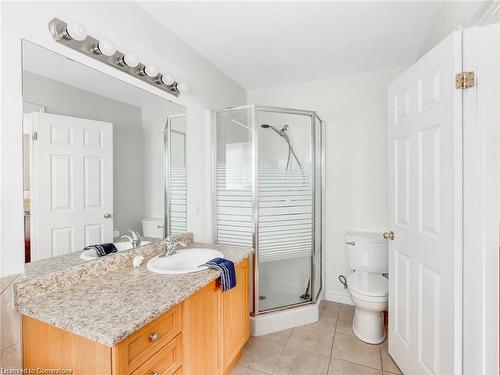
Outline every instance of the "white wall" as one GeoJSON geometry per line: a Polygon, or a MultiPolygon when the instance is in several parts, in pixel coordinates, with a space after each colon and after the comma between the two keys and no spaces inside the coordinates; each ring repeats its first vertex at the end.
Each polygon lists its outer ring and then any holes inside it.
{"type": "Polygon", "coordinates": [[[387,157],[386,133],[387,111],[387,85],[401,73],[403,69],[393,69],[332,78],[291,85],[249,90],[247,102],[252,103],[313,110],[326,122],[326,189],[325,193],[326,207],[325,231],[326,237],[324,248],[326,276],[325,282],[327,299],[349,302],[348,292],[342,288],[336,277],[340,274],[346,275],[350,273],[345,245],[345,232],[350,229],[361,229],[385,231],[387,223],[387,157]]]}
{"type": "MultiPolygon", "coordinates": [[[[144,188],[145,194],[148,198],[145,202],[142,212],[144,218],[159,218],[164,216],[165,208],[165,192],[164,188],[165,184],[165,158],[164,131],[168,115],[183,114],[184,110],[180,107],[162,105],[163,100],[157,99],[142,107],[142,127],[144,136],[143,145],[146,156],[144,160],[144,188]]],[[[197,138],[197,133],[186,136],[197,138]]]]}
{"type": "Polygon", "coordinates": [[[208,146],[204,141],[206,116],[205,109],[221,108],[246,103],[246,93],[243,89],[158,22],[134,2],[96,2],[1,2],[1,64],[2,97],[1,156],[1,206],[0,237],[1,255],[0,276],[22,272],[24,266],[23,233],[22,160],[22,103],[21,80],[21,40],[25,39],[61,54],[185,106],[188,118],[187,132],[196,136],[188,136],[187,148],[198,152],[189,154],[188,164],[200,168],[190,172],[191,178],[188,184],[188,193],[191,199],[188,208],[188,229],[193,231],[197,240],[206,240],[210,238],[211,228],[206,222],[210,206],[204,187],[208,176],[203,167],[208,153],[208,146]],[[170,95],[113,68],[96,61],[53,41],[46,25],[54,16],[66,21],[77,20],[85,24],[90,34],[98,38],[108,37],[114,41],[118,49],[125,51],[136,51],[143,62],[154,62],[162,71],[170,73],[179,80],[189,83],[191,91],[177,99],[170,95]]]}
{"type": "Polygon", "coordinates": [[[481,1],[445,1],[436,16],[430,31],[427,36],[421,49],[420,56],[424,55],[451,33],[459,29],[460,25],[465,26],[476,10],[481,5],[481,1]]]}
{"type": "Polygon", "coordinates": [[[43,106],[48,113],[70,116],[113,123],[113,228],[123,233],[130,229],[142,232],[141,223],[143,207],[145,203],[144,178],[143,166],[145,157],[145,151],[140,141],[144,136],[141,126],[141,108],[121,102],[53,80],[28,72],[24,72],[23,79],[23,100],[32,103],[43,106]],[[128,189],[122,189],[125,185],[128,189]],[[136,147],[138,141],[140,146],[136,147]]]}

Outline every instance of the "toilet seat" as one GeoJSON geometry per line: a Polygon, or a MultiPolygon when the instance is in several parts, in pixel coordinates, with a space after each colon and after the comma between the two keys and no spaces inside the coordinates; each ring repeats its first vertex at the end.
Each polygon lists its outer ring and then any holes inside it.
{"type": "Polygon", "coordinates": [[[347,284],[349,289],[351,293],[358,295],[362,297],[368,297],[371,299],[387,299],[388,293],[388,281],[385,277],[380,274],[376,274],[364,272],[353,272],[347,279],[347,284]]]}

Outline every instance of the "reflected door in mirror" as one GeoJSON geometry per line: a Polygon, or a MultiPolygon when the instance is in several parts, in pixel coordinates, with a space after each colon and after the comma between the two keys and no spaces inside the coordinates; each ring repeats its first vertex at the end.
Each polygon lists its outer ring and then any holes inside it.
{"type": "Polygon", "coordinates": [[[38,112],[25,115],[24,121],[29,122],[36,135],[33,145],[34,170],[31,191],[31,248],[32,260],[42,259],[84,249],[86,245],[113,241],[113,127],[111,123],[38,112]]]}

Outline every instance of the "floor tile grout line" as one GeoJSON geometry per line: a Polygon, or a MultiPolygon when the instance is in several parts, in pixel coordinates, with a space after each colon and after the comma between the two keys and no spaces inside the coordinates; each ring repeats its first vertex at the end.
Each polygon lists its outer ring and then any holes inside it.
{"type": "Polygon", "coordinates": [[[8,284],[2,291],[1,289],[0,295],[4,293],[16,280],[20,275],[21,274],[17,274],[8,284]]]}
{"type": "MultiPolygon", "coordinates": [[[[381,357],[381,348],[380,344],[367,344],[370,345],[377,345],[379,349],[379,356],[381,364],[381,367],[379,368],[368,366],[368,365],[350,361],[347,360],[342,358],[337,358],[333,356],[333,349],[332,347],[331,358],[340,360],[346,362],[356,365],[362,366],[371,369],[378,370],[383,372],[383,367],[381,357]]],[[[354,336],[340,332],[338,334],[348,337],[352,337],[362,342],[362,340],[361,340],[354,335],[354,336]]],[[[337,334],[335,330],[335,338],[337,334]]]]}
{"type": "Polygon", "coordinates": [[[19,341],[15,343],[10,345],[7,347],[1,349],[0,352],[3,352],[9,349],[10,349],[15,346],[21,344],[21,341],[19,341]]]}
{"type": "MultiPolygon", "coordinates": [[[[344,362],[354,365],[359,366],[372,370],[382,371],[381,369],[365,365],[360,363],[349,361],[345,359],[337,358],[333,358],[334,360],[338,360],[344,362]]],[[[392,375],[398,375],[391,372],[387,371],[386,372],[391,374],[392,375]]]]}
{"type": "Polygon", "coordinates": [[[329,362],[328,360],[327,374],[331,373],[330,372],[330,368],[333,354],[333,350],[335,342],[335,340],[337,332],[337,327],[339,319],[340,311],[340,307],[338,308],[336,319],[334,333],[333,337],[332,346],[330,351],[329,362]]]}
{"type": "Polygon", "coordinates": [[[291,328],[286,341],[285,342],[282,348],[279,356],[275,366],[274,367],[272,372],[271,375],[274,374],[281,359],[281,357],[285,348],[287,345],[293,332],[293,328],[291,328]]]}
{"type": "Polygon", "coordinates": [[[378,345],[379,347],[379,352],[380,362],[382,371],[382,375],[384,372],[384,367],[382,357],[382,349],[380,344],[378,345]]]}

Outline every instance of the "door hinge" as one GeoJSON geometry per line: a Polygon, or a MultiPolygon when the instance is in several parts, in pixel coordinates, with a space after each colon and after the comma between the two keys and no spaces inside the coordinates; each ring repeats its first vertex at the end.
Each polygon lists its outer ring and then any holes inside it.
{"type": "Polygon", "coordinates": [[[465,89],[470,88],[475,86],[475,74],[472,70],[471,72],[464,72],[456,74],[456,89],[465,89]]]}
{"type": "Polygon", "coordinates": [[[36,131],[32,133],[32,140],[36,140],[38,139],[38,135],[36,131]]]}

